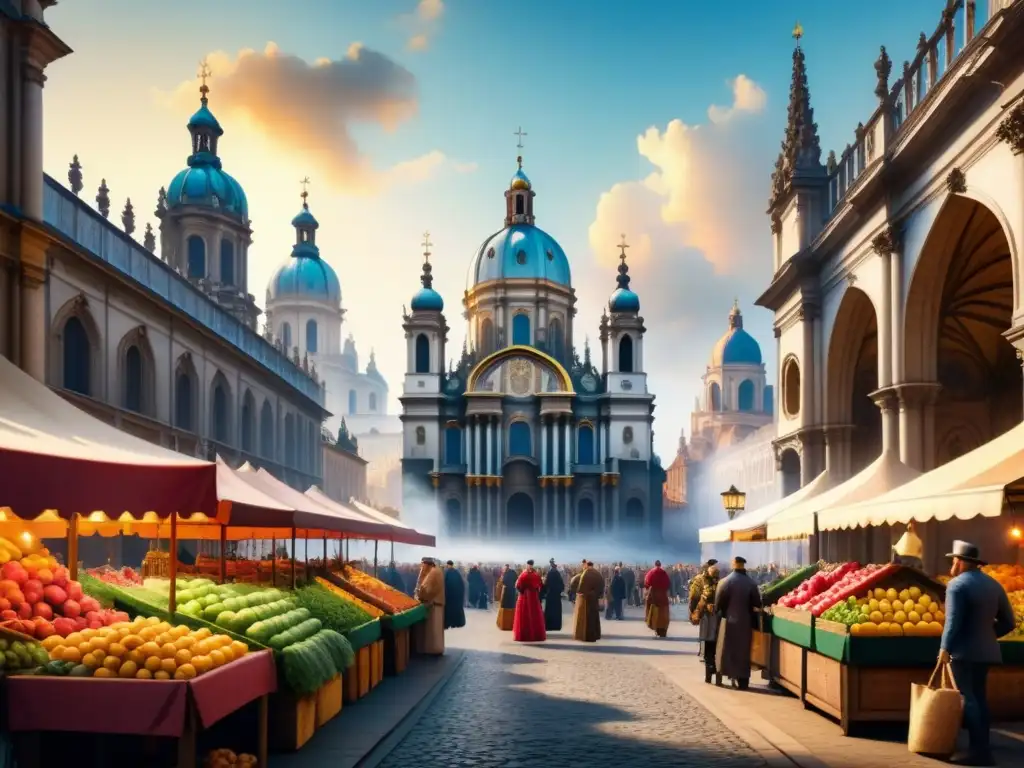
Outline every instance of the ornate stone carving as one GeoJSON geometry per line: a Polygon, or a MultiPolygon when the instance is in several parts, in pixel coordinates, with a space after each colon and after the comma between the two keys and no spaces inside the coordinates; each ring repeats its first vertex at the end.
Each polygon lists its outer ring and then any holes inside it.
{"type": "Polygon", "coordinates": [[[871,244],[872,248],[877,254],[886,256],[890,255],[899,248],[899,233],[897,229],[890,224],[885,227],[881,232],[872,239],[871,244]]]}
{"type": "Polygon", "coordinates": [[[125,233],[131,236],[135,230],[135,216],[133,207],[129,196],[126,201],[121,217],[123,226],[125,233]]]}
{"type": "Polygon", "coordinates": [[[946,184],[948,191],[952,194],[964,194],[967,190],[966,176],[963,171],[958,167],[954,167],[949,173],[946,178],[946,184]]]}
{"type": "Polygon", "coordinates": [[[777,235],[781,230],[781,217],[777,211],[773,211],[770,218],[770,225],[772,235],[777,235]]]}
{"type": "Polygon", "coordinates": [[[852,272],[846,275],[846,280],[849,287],[855,287],[858,278],[856,274],[852,272]]]}
{"type": "Polygon", "coordinates": [[[110,206],[109,188],[106,186],[105,178],[101,180],[101,184],[98,189],[98,193],[95,199],[96,201],[98,210],[105,219],[109,218],[110,206]]]}
{"type": "Polygon", "coordinates": [[[874,93],[879,100],[884,102],[888,98],[889,90],[888,79],[890,75],[892,67],[892,62],[887,53],[885,46],[880,46],[880,54],[874,65],[876,73],[876,87],[874,93]]]}
{"type": "Polygon", "coordinates": [[[529,394],[532,377],[532,365],[525,359],[518,358],[510,361],[509,365],[510,377],[510,386],[512,393],[519,396],[523,396],[529,394]]]}
{"type": "Polygon", "coordinates": [[[1020,101],[999,124],[996,134],[998,139],[1008,144],[1013,154],[1018,155],[1024,154],[1024,101],[1020,101]]]}
{"type": "Polygon", "coordinates": [[[72,161],[69,166],[68,178],[71,190],[77,197],[83,188],[83,179],[82,168],[77,154],[75,154],[72,161]]]}
{"type": "Polygon", "coordinates": [[[145,249],[151,253],[155,252],[156,242],[155,235],[151,223],[147,222],[144,234],[143,244],[145,249]]]}
{"type": "Polygon", "coordinates": [[[72,299],[71,306],[72,311],[75,313],[85,310],[88,306],[88,300],[84,293],[80,293],[72,299]]]}

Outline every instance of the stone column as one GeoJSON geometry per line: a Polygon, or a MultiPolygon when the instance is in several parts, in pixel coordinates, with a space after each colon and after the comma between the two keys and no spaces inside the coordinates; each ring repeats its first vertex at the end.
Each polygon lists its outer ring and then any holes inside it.
{"type": "Polygon", "coordinates": [[[899,452],[901,461],[911,467],[923,472],[932,465],[934,449],[934,405],[941,387],[938,383],[916,383],[897,386],[899,410],[899,452]]]}
{"type": "Polygon", "coordinates": [[[489,476],[495,474],[493,470],[493,452],[492,448],[493,434],[492,419],[489,415],[484,426],[485,437],[484,448],[484,454],[485,474],[489,476]]]}
{"type": "Polygon", "coordinates": [[[466,472],[471,474],[471,417],[466,417],[463,429],[463,449],[462,462],[466,467],[466,472]]]}
{"type": "Polygon", "coordinates": [[[27,217],[41,221],[43,217],[43,88],[46,78],[41,69],[27,60],[24,64],[24,79],[22,83],[22,117],[20,150],[21,170],[21,212],[27,217]]]}
{"type": "Polygon", "coordinates": [[[474,449],[474,463],[475,469],[474,474],[479,475],[485,475],[483,434],[483,417],[479,416],[475,420],[474,449]]]}
{"type": "Polygon", "coordinates": [[[849,479],[850,474],[851,446],[851,429],[844,426],[826,427],[825,434],[825,454],[826,466],[833,486],[849,479]]]}
{"type": "Polygon", "coordinates": [[[564,470],[563,474],[567,476],[571,475],[572,451],[572,447],[574,435],[573,424],[571,415],[567,415],[565,419],[564,436],[565,434],[564,455],[564,470]]]}
{"type": "Polygon", "coordinates": [[[611,513],[612,529],[613,535],[617,535],[620,527],[620,490],[617,482],[612,486],[611,495],[611,513]]]}
{"type": "Polygon", "coordinates": [[[45,269],[24,262],[21,266],[20,285],[20,367],[31,376],[41,382],[46,383],[46,329],[47,325],[46,310],[46,286],[47,274],[45,269]]]}
{"type": "Polygon", "coordinates": [[[540,475],[545,477],[548,473],[548,443],[549,439],[548,432],[548,427],[549,417],[541,415],[541,452],[540,475]]]}
{"type": "Polygon", "coordinates": [[[549,508],[548,497],[548,490],[545,485],[541,485],[540,489],[542,514],[541,519],[541,526],[542,536],[546,539],[548,535],[549,528],[548,527],[549,508]]]}
{"type": "Polygon", "coordinates": [[[815,385],[813,372],[815,359],[814,352],[814,317],[810,309],[806,307],[800,310],[802,337],[801,352],[799,361],[800,381],[800,412],[802,423],[806,425],[815,423],[813,394],[815,385]]]}
{"type": "Polygon", "coordinates": [[[492,514],[492,487],[488,485],[483,486],[484,508],[480,526],[479,535],[494,536],[493,526],[491,522],[492,514]]]}
{"type": "Polygon", "coordinates": [[[599,483],[597,493],[597,518],[595,522],[595,527],[597,531],[603,532],[608,529],[606,518],[605,489],[604,485],[599,483]]]}
{"type": "Polygon", "coordinates": [[[505,454],[504,437],[504,427],[502,417],[498,415],[497,419],[496,430],[497,434],[496,439],[495,453],[496,459],[496,470],[495,474],[499,476],[503,475],[503,463],[505,454]]]}

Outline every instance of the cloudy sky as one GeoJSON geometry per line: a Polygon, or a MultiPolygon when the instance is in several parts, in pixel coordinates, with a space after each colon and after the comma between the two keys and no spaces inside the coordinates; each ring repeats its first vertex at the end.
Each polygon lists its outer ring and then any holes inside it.
{"type": "Polygon", "coordinates": [[[184,123],[198,105],[197,63],[206,56],[212,68],[210,106],[226,130],[220,148],[225,167],[246,189],[254,230],[248,288],[262,304],[267,280],[289,254],[302,177],[312,178],[310,204],[320,220],[320,251],[340,275],[348,331],[354,334],[364,363],[372,346],[390,384],[394,411],[406,362],[400,310],[418,287],[422,232],[432,233],[435,286],[445,298],[452,356],[457,356],[465,330],[460,304],[472,252],[504,219],[503,192],[515,167],[517,126],[525,130],[524,166],[534,184],[538,224],[559,239],[570,259],[579,300],[575,338],[596,337],[601,308],[614,288],[618,235],[628,236],[631,272],[648,328],[645,357],[657,402],[656,447],[668,462],[689,416],[713,342],[723,333],[733,297],[738,297],[750,331],[761,341],[771,381],[776,377],[770,313],[751,305],[771,277],[770,233],[765,211],[771,169],[784,131],[795,21],[802,23],[812,99],[824,151],[842,149],[875,107],[873,63],[883,43],[897,63],[913,56],[919,31],[935,29],[944,0],[846,4],[813,0],[704,2],[593,0],[421,0],[217,0],[81,0],[49,10],[47,20],[76,53],[48,69],[45,109],[46,171],[66,184],[67,164],[77,152],[84,167],[87,200],[105,177],[117,211],[131,197],[140,232],[152,221],[158,189],[183,167],[190,146],[184,123]]]}

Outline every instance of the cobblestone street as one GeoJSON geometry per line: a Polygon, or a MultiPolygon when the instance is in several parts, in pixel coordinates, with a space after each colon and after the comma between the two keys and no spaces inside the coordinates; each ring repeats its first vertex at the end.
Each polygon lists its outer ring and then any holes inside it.
{"type": "Polygon", "coordinates": [[[639,620],[604,623],[607,641],[592,646],[573,642],[566,631],[553,634],[545,644],[528,645],[511,643],[511,633],[498,633],[493,624],[494,613],[469,612],[469,627],[447,635],[451,644],[467,648],[467,658],[426,714],[381,765],[387,768],[446,765],[486,766],[569,765],[582,762],[591,767],[643,765],[654,766],[744,768],[767,765],[765,760],[709,713],[696,700],[641,660],[644,655],[688,653],[679,662],[694,664],[694,644],[686,639],[650,642],[650,647],[622,646],[614,640],[637,634],[643,627],[639,620]]]}

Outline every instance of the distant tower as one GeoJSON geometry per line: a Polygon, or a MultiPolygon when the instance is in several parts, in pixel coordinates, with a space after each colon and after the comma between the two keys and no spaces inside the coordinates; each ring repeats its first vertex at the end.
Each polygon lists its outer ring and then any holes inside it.
{"type": "Polygon", "coordinates": [[[252,233],[245,193],[239,183],[224,171],[216,149],[223,130],[208,106],[209,87],[205,84],[211,72],[204,61],[199,71],[201,105],[186,124],[191,138],[191,153],[187,160],[187,168],[178,173],[169,184],[165,198],[162,194],[156,213],[160,221],[161,258],[196,284],[201,281],[213,299],[253,329],[260,312],[247,288],[248,254],[252,233]]]}

